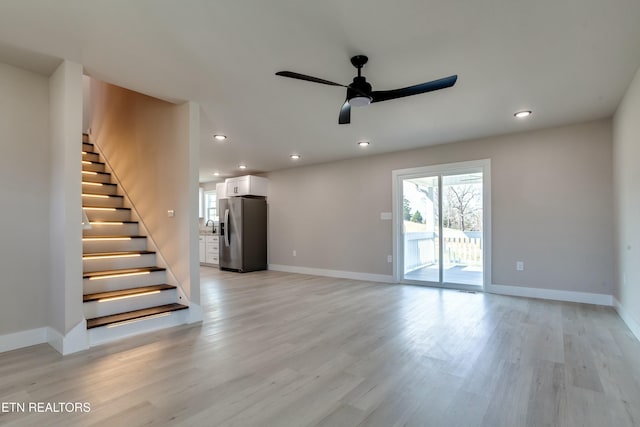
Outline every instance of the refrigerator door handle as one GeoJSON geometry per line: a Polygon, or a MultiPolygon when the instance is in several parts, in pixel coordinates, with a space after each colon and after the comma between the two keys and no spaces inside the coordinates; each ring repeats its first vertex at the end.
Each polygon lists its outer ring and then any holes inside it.
{"type": "Polygon", "coordinates": [[[225,209],[224,218],[225,227],[225,231],[224,236],[225,246],[228,247],[230,246],[230,234],[229,213],[229,209],[225,209]]]}

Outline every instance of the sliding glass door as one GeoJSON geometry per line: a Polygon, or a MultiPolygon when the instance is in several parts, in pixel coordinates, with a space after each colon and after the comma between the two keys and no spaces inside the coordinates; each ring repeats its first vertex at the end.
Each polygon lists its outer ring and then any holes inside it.
{"type": "Polygon", "coordinates": [[[487,209],[488,203],[489,161],[479,161],[394,171],[394,194],[395,218],[394,237],[396,257],[396,278],[399,282],[468,289],[482,289],[490,274],[487,268],[489,242],[487,241],[488,215],[487,209]]]}

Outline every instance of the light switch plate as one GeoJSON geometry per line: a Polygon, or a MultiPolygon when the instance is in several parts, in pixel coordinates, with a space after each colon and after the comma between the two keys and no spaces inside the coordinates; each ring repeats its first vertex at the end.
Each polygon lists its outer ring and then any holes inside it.
{"type": "Polygon", "coordinates": [[[168,210],[167,213],[168,217],[174,217],[175,215],[175,211],[173,210],[168,210]]]}

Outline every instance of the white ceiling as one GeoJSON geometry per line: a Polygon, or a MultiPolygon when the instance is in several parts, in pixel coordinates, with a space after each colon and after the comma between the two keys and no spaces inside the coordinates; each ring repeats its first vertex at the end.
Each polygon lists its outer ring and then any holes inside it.
{"type": "MultiPolygon", "coordinates": [[[[611,116],[640,63],[640,0],[393,0],[332,0],[312,1],[290,0],[66,0],[3,0],[0,4],[0,45],[0,61],[20,61],[20,54],[4,60],[9,48],[81,62],[89,76],[171,101],[193,100],[201,105],[202,140],[200,181],[216,180],[211,172],[220,171],[222,177],[284,168],[562,124],[611,116]],[[458,84],[450,89],[352,109],[351,125],[337,125],[338,112],[345,96],[345,89],[277,77],[275,71],[290,70],[348,84],[356,73],[348,59],[357,53],[370,56],[363,73],[376,90],[395,89],[458,73],[458,84]],[[526,122],[513,119],[513,112],[528,108],[535,112],[526,122]],[[228,143],[212,142],[212,133],[228,134],[228,143]],[[371,146],[361,150],[355,143],[363,138],[371,141],[371,146]],[[288,158],[294,151],[303,157],[295,162],[288,158]],[[237,170],[238,163],[247,163],[247,171],[237,170]]],[[[38,60],[24,66],[38,68],[38,60]]]]}

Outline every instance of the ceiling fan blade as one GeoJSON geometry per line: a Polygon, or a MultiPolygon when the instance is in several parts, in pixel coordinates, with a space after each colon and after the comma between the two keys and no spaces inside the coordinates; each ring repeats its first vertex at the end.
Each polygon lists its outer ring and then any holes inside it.
{"type": "Polygon", "coordinates": [[[344,103],[340,110],[339,117],[339,124],[349,124],[350,122],[350,115],[351,107],[349,103],[347,98],[344,103]]]}
{"type": "Polygon", "coordinates": [[[334,86],[347,87],[347,86],[337,83],[322,79],[290,71],[280,71],[274,74],[285,77],[287,77],[307,81],[334,86]]]}
{"type": "Polygon", "coordinates": [[[429,82],[416,85],[399,89],[384,91],[374,91],[371,93],[372,99],[371,103],[384,101],[419,94],[451,87],[456,83],[457,75],[453,75],[448,77],[443,78],[429,82]]]}

